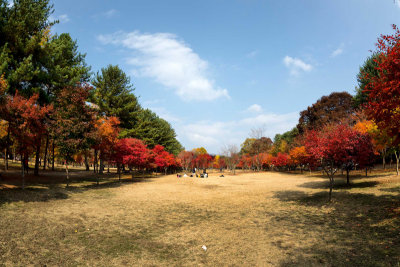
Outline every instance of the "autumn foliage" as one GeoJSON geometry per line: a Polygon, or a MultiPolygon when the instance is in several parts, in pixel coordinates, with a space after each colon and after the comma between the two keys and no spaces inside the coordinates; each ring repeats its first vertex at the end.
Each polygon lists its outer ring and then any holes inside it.
{"type": "Polygon", "coordinates": [[[305,145],[307,153],[310,154],[314,161],[320,164],[328,175],[330,179],[330,197],[333,186],[333,175],[341,168],[348,168],[356,166],[364,167],[371,163],[374,155],[373,148],[370,136],[355,130],[347,125],[339,125],[326,126],[322,131],[310,131],[306,134],[305,145]]]}
{"type": "Polygon", "coordinates": [[[41,106],[37,104],[38,97],[37,93],[28,99],[27,99],[20,95],[17,91],[14,97],[8,97],[6,107],[5,118],[9,123],[9,127],[13,137],[17,140],[19,152],[27,156],[29,152],[33,150],[35,146],[40,140],[46,130],[50,114],[53,110],[53,106],[41,106]]]}
{"type": "Polygon", "coordinates": [[[396,144],[400,143],[400,73],[399,69],[400,63],[400,30],[394,25],[392,26],[395,31],[394,35],[383,35],[378,39],[377,48],[378,58],[376,58],[378,75],[374,76],[371,76],[367,73],[364,74],[369,81],[365,89],[368,94],[368,102],[365,107],[366,112],[369,118],[374,120],[380,130],[385,130],[390,137],[393,137],[396,144]]]}

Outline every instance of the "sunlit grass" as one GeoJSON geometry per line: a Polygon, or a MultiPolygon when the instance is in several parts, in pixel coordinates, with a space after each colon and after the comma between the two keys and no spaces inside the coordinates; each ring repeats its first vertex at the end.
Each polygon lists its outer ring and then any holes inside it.
{"type": "Polygon", "coordinates": [[[99,187],[95,185],[94,173],[76,171],[70,188],[66,189],[61,178],[65,173],[51,173],[42,175],[42,183],[31,183],[24,192],[16,186],[0,189],[0,263],[6,265],[21,265],[73,266],[80,265],[103,266],[144,266],[241,265],[310,266],[314,265],[331,266],[351,265],[358,266],[398,266],[400,259],[398,248],[400,244],[400,179],[390,173],[382,175],[373,172],[370,177],[363,177],[362,172],[354,174],[351,187],[345,185],[344,177],[337,177],[332,203],[327,202],[327,181],[321,174],[253,173],[247,172],[232,176],[227,173],[222,179],[218,173],[212,173],[208,179],[192,178],[178,178],[174,175],[131,179],[129,174],[124,175],[121,184],[115,174],[103,174],[99,187]],[[207,247],[206,251],[202,249],[203,244],[207,247]],[[50,184],[51,176],[55,181],[50,184]]]}

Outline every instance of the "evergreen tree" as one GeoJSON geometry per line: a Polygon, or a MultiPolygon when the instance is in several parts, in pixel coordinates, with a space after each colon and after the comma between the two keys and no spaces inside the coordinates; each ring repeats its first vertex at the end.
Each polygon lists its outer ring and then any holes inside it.
{"type": "Polygon", "coordinates": [[[165,150],[175,155],[184,149],[176,138],[176,134],[174,130],[168,122],[163,119],[158,117],[155,113],[148,109],[145,109],[140,112],[137,127],[131,130],[127,131],[123,134],[124,136],[137,138],[145,141],[147,145],[151,148],[158,144],[163,146],[165,150]]]}
{"type": "Polygon", "coordinates": [[[378,65],[377,61],[379,58],[379,54],[376,53],[371,56],[367,58],[367,59],[364,63],[360,68],[359,74],[357,76],[358,86],[356,89],[356,94],[353,98],[353,103],[356,108],[368,102],[368,93],[369,92],[365,91],[366,87],[370,82],[373,77],[377,77],[379,74],[377,69],[378,65]]]}
{"type": "Polygon", "coordinates": [[[13,6],[7,6],[6,0],[1,2],[1,9],[2,21],[0,24],[0,56],[2,62],[0,71],[4,72],[9,86],[10,93],[14,94],[16,89],[26,96],[30,96],[34,93],[38,93],[40,103],[45,97],[43,90],[43,80],[45,76],[46,69],[44,68],[43,63],[46,54],[45,47],[42,42],[47,30],[55,23],[47,21],[49,17],[53,12],[53,6],[49,4],[49,0],[15,0],[13,6]]]}
{"type": "Polygon", "coordinates": [[[47,76],[45,77],[47,81],[46,86],[46,93],[50,100],[54,101],[61,89],[71,86],[89,81],[90,75],[90,67],[87,66],[85,62],[85,55],[78,52],[77,42],[73,40],[68,33],[62,33],[64,34],[53,36],[46,46],[47,56],[44,61],[47,71],[47,76]]]}
{"type": "Polygon", "coordinates": [[[134,90],[130,82],[130,78],[117,66],[110,65],[105,68],[102,68],[100,73],[97,73],[91,84],[95,85],[95,89],[92,95],[92,101],[99,106],[100,112],[104,113],[107,116],[115,116],[119,118],[120,122],[120,126],[122,129],[122,134],[135,128],[138,118],[138,114],[141,108],[136,97],[132,92],[134,90]]]}

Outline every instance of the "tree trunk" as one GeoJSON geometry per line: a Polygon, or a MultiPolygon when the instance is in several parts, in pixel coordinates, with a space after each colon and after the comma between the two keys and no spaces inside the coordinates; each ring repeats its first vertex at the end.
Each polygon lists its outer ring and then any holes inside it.
{"type": "Polygon", "coordinates": [[[332,198],[333,182],[334,182],[333,177],[333,173],[331,177],[329,177],[329,195],[328,200],[330,203],[332,198]]]}
{"type": "Polygon", "coordinates": [[[117,169],[119,178],[119,183],[121,180],[121,170],[119,162],[117,165],[117,169]]]}
{"type": "Polygon", "coordinates": [[[8,168],[7,159],[7,148],[5,148],[4,151],[4,171],[6,172],[8,168]]]}
{"type": "Polygon", "coordinates": [[[94,151],[94,164],[93,162],[94,169],[94,173],[96,173],[97,168],[98,170],[98,164],[97,166],[98,157],[97,159],[98,153],[96,149],[94,151]]]}
{"type": "Polygon", "coordinates": [[[329,194],[328,201],[331,202],[332,196],[333,187],[334,183],[334,174],[336,173],[337,169],[334,169],[333,163],[331,163],[329,169],[325,167],[324,168],[325,172],[329,175],[329,194]]]}
{"type": "Polygon", "coordinates": [[[40,137],[37,143],[36,149],[35,160],[34,175],[37,176],[39,175],[39,161],[40,155],[41,143],[41,139],[40,137]]]}
{"type": "Polygon", "coordinates": [[[16,161],[16,150],[14,146],[13,151],[13,162],[16,161]]]}
{"type": "Polygon", "coordinates": [[[44,159],[43,170],[47,169],[46,168],[48,153],[49,139],[49,135],[46,135],[46,142],[44,154],[44,159]]]}
{"type": "Polygon", "coordinates": [[[347,185],[349,185],[350,184],[349,177],[350,170],[348,168],[346,169],[346,173],[347,185]]]}
{"type": "Polygon", "coordinates": [[[25,156],[22,156],[21,154],[21,161],[22,177],[22,189],[24,189],[25,185],[25,156]]]}
{"type": "Polygon", "coordinates": [[[394,152],[396,159],[396,171],[398,177],[399,174],[399,168],[400,154],[399,155],[397,151],[394,151],[394,152]]]}
{"type": "Polygon", "coordinates": [[[66,186],[68,189],[69,185],[69,174],[68,167],[68,163],[69,162],[65,161],[66,173],[67,180],[66,182],[66,186]]]}
{"type": "Polygon", "coordinates": [[[55,161],[55,142],[53,138],[52,145],[52,171],[56,170],[55,169],[54,167],[55,161]]]}
{"type": "Polygon", "coordinates": [[[367,178],[368,175],[368,168],[365,168],[365,172],[367,178]]]}
{"type": "MultiPolygon", "coordinates": [[[[5,171],[9,170],[8,169],[8,157],[7,157],[9,153],[9,149],[10,135],[10,127],[8,127],[7,134],[6,144],[5,151],[5,171]]],[[[13,150],[15,151],[15,149],[13,150]]],[[[15,152],[13,153],[15,154],[15,152]]]]}
{"type": "Polygon", "coordinates": [[[101,154],[101,150],[99,154],[100,164],[99,173],[102,174],[103,174],[104,169],[103,154],[102,152],[101,154]]]}
{"type": "Polygon", "coordinates": [[[86,152],[85,150],[84,161],[86,169],[86,171],[89,171],[90,170],[88,160],[87,150],[86,152]]]}
{"type": "Polygon", "coordinates": [[[386,162],[385,157],[386,159],[386,148],[382,150],[382,155],[383,165],[383,169],[386,170],[386,162]]]}

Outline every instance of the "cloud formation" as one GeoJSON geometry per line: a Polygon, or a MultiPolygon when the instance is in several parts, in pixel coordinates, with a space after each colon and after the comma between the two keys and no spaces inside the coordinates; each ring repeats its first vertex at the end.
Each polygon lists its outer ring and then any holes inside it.
{"type": "Polygon", "coordinates": [[[197,100],[209,101],[221,98],[229,98],[228,91],[215,85],[214,81],[207,77],[208,63],[202,59],[185,43],[174,34],[166,33],[143,34],[137,31],[128,33],[120,32],[110,35],[101,35],[97,37],[103,44],[112,44],[123,47],[129,51],[126,57],[127,63],[135,67],[135,73],[145,77],[153,78],[159,83],[173,90],[181,99],[186,101],[197,100]]]}
{"type": "Polygon", "coordinates": [[[258,54],[258,50],[254,50],[252,51],[247,54],[246,55],[247,58],[253,58],[258,54]]]}
{"type": "Polygon", "coordinates": [[[61,23],[66,23],[70,21],[70,19],[68,15],[66,14],[62,14],[60,15],[56,17],[55,17],[51,15],[49,18],[50,21],[54,21],[57,20],[61,23]]]}
{"type": "Polygon", "coordinates": [[[295,76],[299,75],[301,71],[308,72],[312,70],[312,65],[306,63],[300,59],[291,57],[289,56],[285,56],[285,59],[284,57],[283,62],[288,69],[290,70],[290,74],[294,76],[295,76]]]}
{"type": "Polygon", "coordinates": [[[331,53],[331,57],[335,57],[343,53],[344,49],[344,44],[341,44],[338,48],[331,53]]]}
{"type": "Polygon", "coordinates": [[[247,111],[257,113],[262,112],[262,110],[263,110],[261,106],[257,104],[254,104],[250,106],[247,108],[247,111]]]}
{"type": "Polygon", "coordinates": [[[254,116],[250,116],[240,120],[223,122],[203,121],[176,126],[176,128],[179,139],[186,145],[188,150],[197,147],[204,146],[209,152],[218,154],[225,145],[234,144],[238,146],[248,137],[252,129],[262,126],[265,127],[264,135],[268,137],[273,138],[275,134],[285,132],[293,128],[297,124],[299,116],[298,112],[284,114],[264,113],[254,116]]]}
{"type": "Polygon", "coordinates": [[[107,18],[111,18],[115,16],[118,12],[118,11],[114,9],[111,9],[109,10],[104,13],[105,18],[106,17],[107,18]]]}

